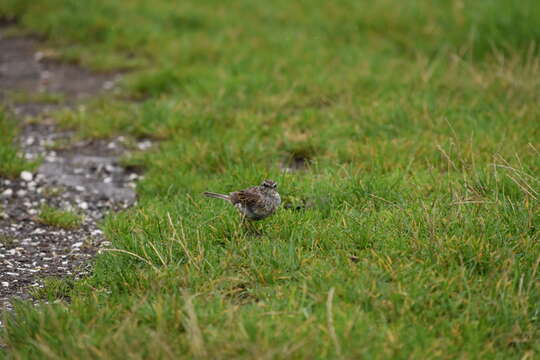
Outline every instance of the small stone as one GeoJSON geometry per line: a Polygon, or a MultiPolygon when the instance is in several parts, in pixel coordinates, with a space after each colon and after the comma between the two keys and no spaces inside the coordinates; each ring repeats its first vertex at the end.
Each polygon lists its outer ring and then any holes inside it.
{"type": "Polygon", "coordinates": [[[137,147],[141,150],[145,150],[151,147],[152,146],[152,142],[148,140],[144,140],[146,141],[139,142],[137,145],[137,147]]]}
{"type": "Polygon", "coordinates": [[[20,175],[21,179],[27,182],[28,182],[32,181],[33,177],[33,174],[31,172],[27,171],[22,171],[20,175]]]}
{"type": "Polygon", "coordinates": [[[42,80],[46,80],[51,78],[52,74],[50,71],[43,71],[40,73],[40,77],[42,80]]]}
{"type": "Polygon", "coordinates": [[[103,89],[108,90],[112,89],[114,86],[114,82],[112,81],[106,81],[103,85],[103,89]]]}
{"type": "Polygon", "coordinates": [[[79,204],[79,208],[84,209],[82,210],[87,210],[88,208],[89,207],[87,202],[82,202],[80,203],[79,204]]]}
{"type": "Polygon", "coordinates": [[[39,51],[34,54],[34,60],[39,62],[40,61],[44,58],[44,53],[41,51],[39,51]]]}
{"type": "MultiPolygon", "coordinates": [[[[73,246],[70,247],[75,248],[80,248],[83,244],[83,242],[77,242],[71,245],[73,246]]],[[[67,260],[66,262],[62,262],[62,264],[65,264],[63,265],[67,264],[67,260]]]]}
{"type": "Polygon", "coordinates": [[[112,177],[107,177],[103,179],[103,183],[111,183],[112,181],[112,177]]]}
{"type": "Polygon", "coordinates": [[[79,186],[75,186],[75,190],[79,192],[84,192],[86,190],[84,186],[78,185],[79,186]]]}
{"type": "Polygon", "coordinates": [[[13,190],[11,189],[7,189],[3,191],[1,195],[2,198],[10,198],[13,194],[13,190]]]}
{"type": "Polygon", "coordinates": [[[23,189],[17,191],[17,196],[20,197],[24,197],[27,193],[27,191],[25,190],[21,190],[23,189]]]}
{"type": "Polygon", "coordinates": [[[9,283],[4,281],[0,283],[3,285],[1,286],[5,287],[9,287],[9,283]]]}

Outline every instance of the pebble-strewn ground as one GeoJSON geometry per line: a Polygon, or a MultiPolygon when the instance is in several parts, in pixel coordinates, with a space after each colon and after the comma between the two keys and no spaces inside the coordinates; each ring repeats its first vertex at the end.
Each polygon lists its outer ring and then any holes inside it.
{"type": "MultiPolygon", "coordinates": [[[[22,122],[26,116],[43,115],[44,122],[24,124],[20,142],[21,154],[28,159],[42,158],[41,165],[36,173],[24,172],[16,179],[0,178],[0,310],[10,309],[10,297],[30,299],[28,288],[42,285],[42,279],[49,276],[69,276],[78,277],[88,273],[89,260],[100,247],[108,245],[97,223],[109,212],[126,208],[135,202],[135,182],[140,176],[117,165],[117,159],[125,150],[125,140],[121,137],[110,141],[74,142],[70,132],[60,131],[53,125],[54,119],[47,119],[47,112],[58,105],[24,103],[10,104],[10,111],[22,122]],[[40,209],[43,204],[79,213],[85,219],[80,227],[70,230],[47,226],[38,221],[40,209]],[[59,148],[54,145],[59,143],[69,145],[59,148]]],[[[72,65],[46,60],[36,41],[28,38],[4,38],[0,27],[0,102],[6,102],[8,92],[16,90],[27,92],[52,92],[64,94],[68,106],[75,106],[78,99],[113,89],[118,76],[95,74],[72,65]]],[[[150,142],[140,142],[137,147],[144,149],[150,146],[150,142]]]]}

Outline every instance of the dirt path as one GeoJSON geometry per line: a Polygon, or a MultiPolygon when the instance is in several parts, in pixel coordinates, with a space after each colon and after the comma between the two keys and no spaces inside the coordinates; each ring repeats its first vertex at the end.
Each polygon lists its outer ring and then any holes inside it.
{"type": "Polygon", "coordinates": [[[96,74],[71,64],[64,64],[47,58],[47,50],[39,49],[39,43],[35,39],[18,37],[12,38],[4,37],[5,28],[0,27],[0,103],[5,103],[13,91],[28,93],[61,93],[65,99],[64,105],[54,105],[24,101],[9,108],[23,124],[23,129],[20,144],[21,151],[27,159],[44,158],[37,172],[21,174],[19,178],[11,180],[0,178],[0,311],[10,309],[10,297],[30,299],[28,289],[42,285],[42,279],[48,276],[71,276],[78,277],[88,273],[89,260],[101,246],[107,245],[98,224],[107,212],[124,209],[136,201],[134,189],[138,175],[119,166],[117,160],[125,152],[123,138],[117,138],[110,141],[73,142],[71,133],[58,130],[54,125],[54,118],[39,123],[23,123],[25,117],[46,114],[59,106],[75,106],[78,100],[114,89],[118,75],[96,74]],[[84,216],[83,225],[76,229],[68,230],[47,226],[36,221],[42,204],[75,211],[84,216]],[[69,146],[58,149],[51,145],[60,142],[69,146]]]}

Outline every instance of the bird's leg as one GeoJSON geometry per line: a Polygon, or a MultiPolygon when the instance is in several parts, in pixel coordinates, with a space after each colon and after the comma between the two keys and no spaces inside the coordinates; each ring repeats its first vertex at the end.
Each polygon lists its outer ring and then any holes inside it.
{"type": "Polygon", "coordinates": [[[261,236],[262,234],[262,232],[261,231],[257,229],[257,227],[254,222],[250,221],[248,221],[248,223],[250,227],[251,232],[256,236],[261,236]]]}
{"type": "Polygon", "coordinates": [[[241,218],[240,225],[242,227],[246,226],[246,216],[243,214],[241,214],[241,218]]]}
{"type": "Polygon", "coordinates": [[[252,232],[252,226],[251,221],[249,221],[245,215],[245,214],[242,213],[241,216],[240,227],[243,228],[248,232],[252,232]]]}
{"type": "Polygon", "coordinates": [[[245,215],[242,212],[241,217],[240,227],[243,228],[248,232],[252,232],[253,227],[252,226],[251,221],[249,221],[245,215]]]}

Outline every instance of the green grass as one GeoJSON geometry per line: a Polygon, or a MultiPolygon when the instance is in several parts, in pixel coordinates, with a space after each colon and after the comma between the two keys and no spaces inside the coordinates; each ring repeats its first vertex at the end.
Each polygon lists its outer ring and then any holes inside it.
{"type": "Polygon", "coordinates": [[[37,93],[21,91],[15,91],[9,92],[6,96],[6,103],[19,104],[33,103],[44,104],[53,104],[57,105],[61,104],[64,100],[64,95],[57,93],[39,92],[37,93]]]}
{"type": "Polygon", "coordinates": [[[0,177],[14,178],[19,176],[22,171],[27,170],[34,171],[39,162],[30,162],[24,159],[19,153],[19,151],[15,143],[18,133],[18,129],[14,121],[7,115],[6,110],[0,107],[0,177]]]}
{"type": "Polygon", "coordinates": [[[42,193],[45,197],[50,198],[52,198],[60,196],[65,193],[66,189],[62,186],[59,186],[47,185],[42,187],[42,193]]]}
{"type": "Polygon", "coordinates": [[[47,205],[43,205],[38,216],[38,221],[43,224],[55,227],[66,229],[73,229],[77,228],[81,225],[83,220],[82,216],[71,211],[62,210],[47,205]]]}
{"type": "Polygon", "coordinates": [[[43,280],[43,287],[35,287],[31,288],[29,292],[32,297],[37,300],[43,300],[51,302],[59,300],[64,300],[69,298],[71,289],[73,288],[73,284],[71,280],[52,277],[48,277],[43,280]]]}
{"type": "MultiPolygon", "coordinates": [[[[2,246],[7,248],[12,246],[14,243],[14,238],[11,236],[3,234],[0,234],[0,243],[2,246]]],[[[2,214],[2,210],[0,207],[0,214],[2,214]]]]}
{"type": "Polygon", "coordinates": [[[84,108],[55,114],[60,125],[77,129],[82,137],[103,138],[120,134],[161,140],[150,152],[133,154],[124,163],[147,170],[137,189],[140,200],[135,208],[107,217],[102,226],[113,247],[96,258],[92,277],[74,283],[69,303],[35,307],[19,302],[14,316],[7,315],[2,337],[12,358],[305,358],[462,358],[515,359],[539,357],[540,257],[540,112],[539,1],[527,0],[514,5],[506,1],[367,1],[181,2],[135,0],[127,2],[48,0],[8,0],[0,4],[0,13],[19,18],[22,26],[45,36],[62,57],[100,70],[127,69],[121,97],[97,99],[84,108]],[[264,235],[251,236],[239,226],[239,217],[227,203],[202,198],[201,191],[231,191],[260,182],[264,177],[277,180],[286,205],[274,216],[257,225],[264,235]],[[303,171],[283,172],[281,165],[297,157],[310,161],[303,171]]]}

